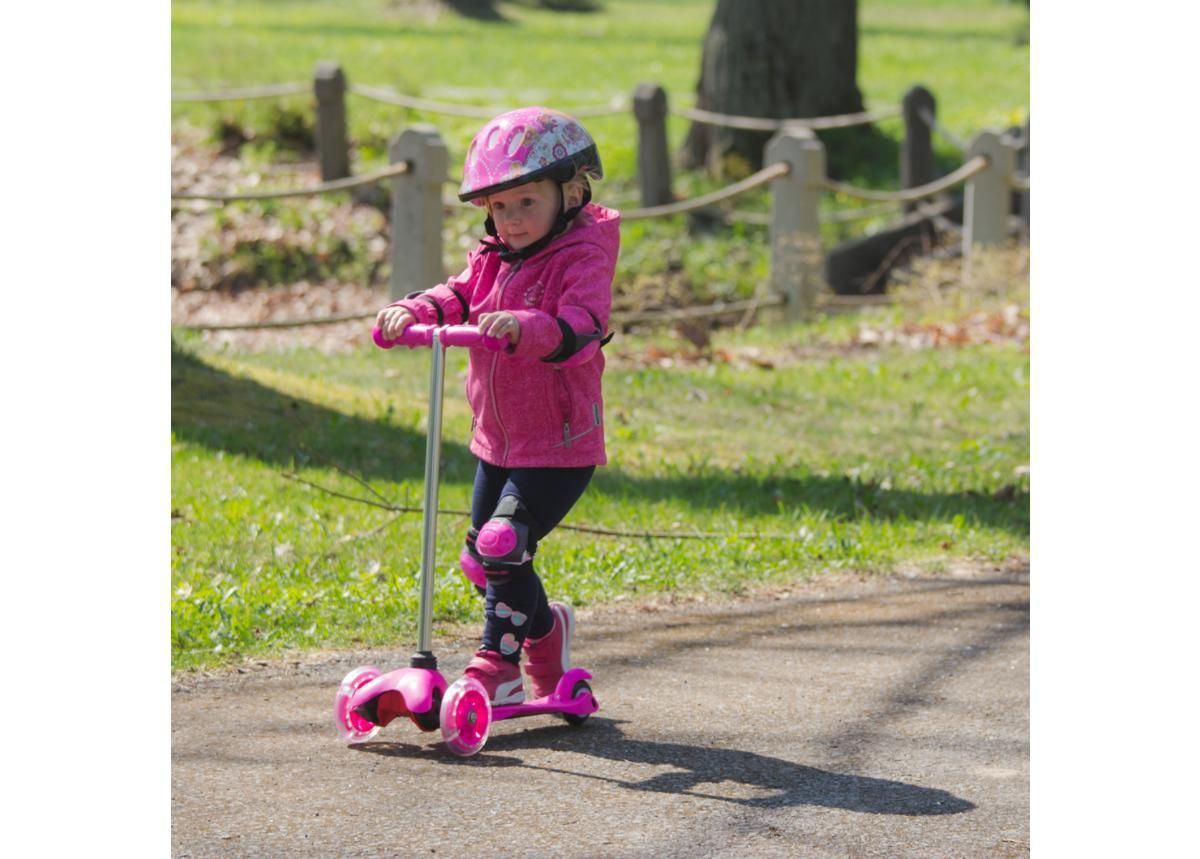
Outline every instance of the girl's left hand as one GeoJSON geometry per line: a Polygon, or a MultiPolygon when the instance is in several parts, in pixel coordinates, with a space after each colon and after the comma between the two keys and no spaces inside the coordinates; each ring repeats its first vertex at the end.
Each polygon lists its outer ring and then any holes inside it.
{"type": "Polygon", "coordinates": [[[520,324],[518,320],[511,312],[503,311],[481,314],[478,320],[478,329],[481,334],[493,337],[507,337],[512,345],[516,345],[520,338],[520,324]]]}

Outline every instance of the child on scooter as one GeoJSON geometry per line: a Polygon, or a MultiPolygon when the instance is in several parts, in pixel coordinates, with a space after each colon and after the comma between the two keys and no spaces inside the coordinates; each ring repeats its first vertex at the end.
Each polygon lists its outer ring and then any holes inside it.
{"type": "Polygon", "coordinates": [[[470,449],[478,459],[466,546],[459,561],[466,576],[485,595],[485,622],[480,646],[463,673],[480,681],[494,705],[519,704],[526,699],[521,673],[522,650],[534,699],[550,695],[569,664],[575,617],[569,604],[549,601],[532,563],[539,544],[580,498],[598,465],[606,464],[601,383],[613,278],[619,246],[619,213],[592,202],[589,178],[604,177],[596,145],[586,130],[568,115],[542,107],[526,107],[496,116],[475,135],[467,152],[459,198],[485,208],[487,239],[469,253],[464,271],[440,285],[397,301],[379,312],[376,323],[385,338],[394,340],[411,324],[477,324],[481,333],[510,341],[503,353],[471,348],[465,392],[474,416],[470,449]]]}

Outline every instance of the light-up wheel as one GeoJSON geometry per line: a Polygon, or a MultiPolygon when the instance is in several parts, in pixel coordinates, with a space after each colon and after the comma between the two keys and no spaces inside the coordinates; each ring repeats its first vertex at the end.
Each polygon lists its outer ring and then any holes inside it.
{"type": "Polygon", "coordinates": [[[440,722],[443,738],[450,751],[461,756],[475,755],[486,743],[492,718],[492,709],[487,692],[478,680],[463,676],[448,688],[443,698],[440,714],[440,722]]]}
{"type": "Polygon", "coordinates": [[[378,733],[380,726],[364,718],[353,711],[350,706],[351,699],[356,691],[380,675],[380,670],[372,666],[363,666],[350,671],[342,681],[336,694],[334,708],[334,723],[340,739],[347,744],[354,744],[368,741],[378,733]]]}

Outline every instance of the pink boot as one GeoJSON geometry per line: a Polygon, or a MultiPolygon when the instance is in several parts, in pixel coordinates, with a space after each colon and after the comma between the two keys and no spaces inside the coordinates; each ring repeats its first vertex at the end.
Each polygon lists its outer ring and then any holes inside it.
{"type": "Polygon", "coordinates": [[[551,602],[549,606],[554,618],[554,625],[548,634],[537,640],[527,639],[525,643],[527,662],[524,669],[531,682],[533,697],[538,698],[546,697],[554,692],[560,679],[570,666],[570,647],[575,625],[573,612],[570,606],[560,602],[551,602]]]}
{"type": "Polygon", "coordinates": [[[492,706],[520,704],[524,702],[525,696],[520,668],[515,664],[503,659],[501,655],[493,651],[481,650],[475,654],[464,670],[464,676],[469,676],[478,680],[487,692],[492,706]]]}

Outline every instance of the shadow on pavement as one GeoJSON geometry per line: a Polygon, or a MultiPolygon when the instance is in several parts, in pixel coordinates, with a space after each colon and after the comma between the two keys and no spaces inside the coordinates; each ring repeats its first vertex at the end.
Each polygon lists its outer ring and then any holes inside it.
{"type": "Polygon", "coordinates": [[[616,720],[592,718],[586,730],[577,731],[567,727],[542,728],[494,738],[483,753],[543,744],[552,734],[562,739],[554,747],[608,759],[622,764],[635,763],[670,767],[676,771],[657,774],[643,781],[629,781],[619,778],[547,767],[530,767],[609,782],[632,790],[678,794],[725,801],[750,807],[772,808],[805,805],[836,808],[867,813],[923,816],[961,813],[975,808],[974,804],[941,790],[870,777],[830,772],[755,753],[733,749],[629,739],[622,732],[616,720]],[[722,782],[732,789],[728,792],[758,795],[729,796],[715,790],[722,782]],[[713,785],[714,789],[704,791],[703,785],[713,785]]]}
{"type": "Polygon", "coordinates": [[[563,726],[541,727],[491,738],[483,751],[474,758],[456,758],[442,746],[420,747],[403,743],[366,743],[352,747],[358,751],[397,757],[434,757],[450,765],[521,767],[606,782],[632,790],[683,795],[728,802],[750,807],[771,808],[807,805],[868,813],[916,816],[956,814],[972,810],[977,806],[943,790],[861,775],[834,773],[780,759],[734,749],[630,739],[623,734],[616,720],[592,717],[584,730],[563,726]],[[616,762],[624,768],[630,763],[669,767],[674,771],[656,774],[640,782],[597,773],[527,764],[523,760],[496,754],[534,747],[573,752],[616,762]]]}

